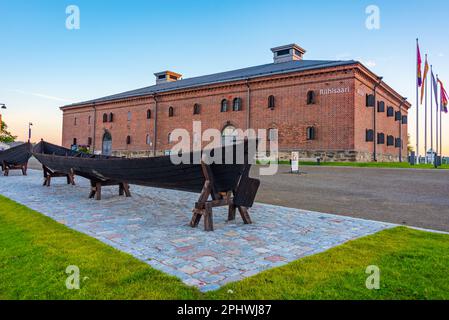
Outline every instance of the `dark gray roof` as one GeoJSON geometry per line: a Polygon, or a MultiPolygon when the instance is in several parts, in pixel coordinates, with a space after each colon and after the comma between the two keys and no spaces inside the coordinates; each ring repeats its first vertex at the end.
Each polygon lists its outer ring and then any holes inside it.
{"type": "Polygon", "coordinates": [[[136,97],[171,91],[180,89],[184,89],[213,84],[224,82],[236,81],[271,75],[317,69],[340,66],[350,65],[357,62],[353,60],[343,61],[309,60],[301,60],[297,61],[291,61],[283,63],[273,63],[225,72],[185,79],[173,82],[168,82],[130,91],[125,92],[100,98],[83,102],[72,104],[64,107],[86,104],[97,103],[136,97]]]}

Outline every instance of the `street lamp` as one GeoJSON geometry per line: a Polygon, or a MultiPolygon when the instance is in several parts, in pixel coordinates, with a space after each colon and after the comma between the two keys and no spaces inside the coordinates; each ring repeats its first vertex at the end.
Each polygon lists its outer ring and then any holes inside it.
{"type": "Polygon", "coordinates": [[[31,137],[31,128],[33,125],[33,123],[29,122],[28,127],[29,127],[28,130],[29,128],[28,143],[30,143],[31,137]]]}

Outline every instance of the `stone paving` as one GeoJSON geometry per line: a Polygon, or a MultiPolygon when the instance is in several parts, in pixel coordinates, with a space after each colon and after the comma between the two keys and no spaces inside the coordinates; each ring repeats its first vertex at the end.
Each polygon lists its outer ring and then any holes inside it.
{"type": "Polygon", "coordinates": [[[236,222],[226,223],[227,208],[214,208],[215,232],[205,232],[202,228],[192,229],[188,224],[191,217],[191,210],[199,194],[135,186],[131,186],[132,198],[118,197],[118,187],[106,187],[103,191],[103,201],[88,200],[89,184],[87,180],[77,177],[77,186],[66,185],[64,177],[53,179],[51,188],[42,187],[42,172],[29,169],[29,175],[25,178],[14,171],[9,177],[0,176],[0,194],[38,211],[67,226],[96,238],[145,262],[157,269],[180,278],[185,284],[198,287],[202,291],[214,290],[227,283],[237,281],[271,268],[280,266],[303,257],[321,252],[350,240],[371,234],[394,226],[390,224],[257,203],[250,211],[253,221],[253,225],[244,225],[237,213],[236,222]]]}

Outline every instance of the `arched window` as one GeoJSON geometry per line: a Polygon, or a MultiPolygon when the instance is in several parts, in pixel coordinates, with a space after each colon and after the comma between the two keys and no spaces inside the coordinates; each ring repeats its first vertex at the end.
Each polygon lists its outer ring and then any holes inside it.
{"type": "Polygon", "coordinates": [[[131,111],[128,111],[127,116],[127,120],[130,121],[131,121],[132,115],[131,111]]]}
{"type": "Polygon", "coordinates": [[[103,115],[103,123],[106,123],[108,120],[108,116],[105,112],[103,115]]]}
{"type": "Polygon", "coordinates": [[[111,122],[111,124],[114,120],[114,115],[115,114],[111,113],[109,115],[109,122],[111,122]]]}
{"type": "Polygon", "coordinates": [[[306,131],[307,140],[315,140],[316,136],[316,132],[315,127],[308,127],[306,131]]]}
{"type": "Polygon", "coordinates": [[[371,129],[366,129],[366,142],[373,142],[374,140],[374,131],[371,129]]]}
{"type": "Polygon", "coordinates": [[[384,144],[385,142],[385,134],[383,133],[377,133],[377,144],[384,144]]]}
{"type": "Polygon", "coordinates": [[[194,105],[193,114],[196,115],[200,114],[200,105],[198,104],[196,104],[194,105]]]}
{"type": "Polygon", "coordinates": [[[76,127],[77,123],[77,118],[75,116],[74,120],[74,124],[76,127]]]}
{"type": "Polygon", "coordinates": [[[219,111],[223,112],[227,112],[228,110],[228,101],[227,99],[223,99],[221,102],[221,110],[219,111]]]}
{"type": "Polygon", "coordinates": [[[169,117],[173,117],[174,115],[174,109],[171,105],[168,110],[168,115],[169,117]]]}
{"type": "Polygon", "coordinates": [[[242,102],[241,98],[235,98],[233,101],[233,111],[241,111],[242,109],[242,102]]]}
{"type": "Polygon", "coordinates": [[[92,137],[88,137],[87,141],[87,145],[90,146],[92,145],[92,137]]]}
{"type": "Polygon", "coordinates": [[[126,139],[126,144],[129,145],[131,144],[131,136],[128,135],[126,139]]]}
{"type": "Polygon", "coordinates": [[[275,108],[275,97],[272,95],[271,94],[268,98],[268,108],[273,109],[275,108]]]}
{"type": "Polygon", "coordinates": [[[311,105],[316,103],[316,96],[314,91],[308,91],[307,94],[307,105],[311,105]]]}
{"type": "Polygon", "coordinates": [[[274,128],[269,128],[267,134],[268,132],[267,137],[268,141],[278,141],[278,129],[274,128]]]}
{"type": "Polygon", "coordinates": [[[77,138],[73,138],[73,145],[77,145],[77,138]]]}
{"type": "Polygon", "coordinates": [[[151,142],[151,138],[149,134],[147,134],[146,137],[146,143],[147,145],[151,145],[152,143],[151,142]]]}
{"type": "Polygon", "coordinates": [[[149,108],[147,111],[147,119],[151,119],[151,111],[149,108]]]}
{"type": "Polygon", "coordinates": [[[91,116],[88,116],[88,124],[91,124],[91,116]]]}

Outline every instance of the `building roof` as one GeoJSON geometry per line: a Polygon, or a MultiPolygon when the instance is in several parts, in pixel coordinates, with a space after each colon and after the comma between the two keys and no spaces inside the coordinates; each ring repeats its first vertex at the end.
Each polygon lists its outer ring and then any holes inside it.
{"type": "Polygon", "coordinates": [[[67,105],[61,108],[66,108],[74,106],[89,104],[106,102],[124,99],[144,96],[171,91],[227,82],[249,79],[271,75],[311,70],[355,64],[355,60],[340,61],[318,60],[298,60],[281,63],[273,63],[241,69],[185,79],[172,82],[161,83],[151,86],[125,92],[91,100],[67,105]]]}

